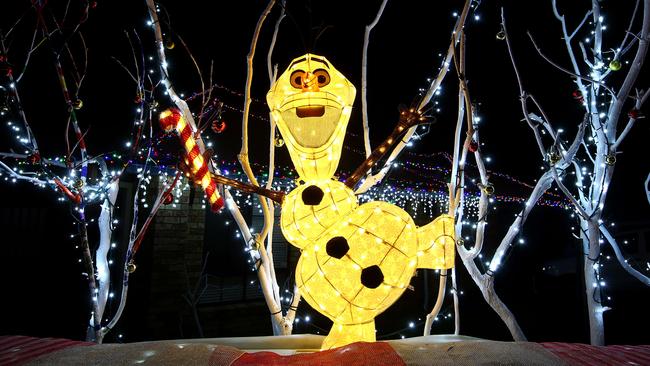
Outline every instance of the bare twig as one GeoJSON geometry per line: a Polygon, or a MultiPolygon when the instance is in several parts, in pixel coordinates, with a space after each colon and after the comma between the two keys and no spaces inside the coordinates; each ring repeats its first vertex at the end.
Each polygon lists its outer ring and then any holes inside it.
{"type": "MultiPolygon", "coordinates": [[[[642,116],[632,117],[628,118],[628,122],[625,127],[621,134],[617,137],[615,142],[610,149],[613,151],[617,151],[619,146],[631,130],[637,120],[642,116]]],[[[643,105],[646,101],[650,95],[650,88],[644,92],[642,96],[637,95],[635,104],[634,109],[638,111],[643,105]]]]}
{"type": "MultiPolygon", "coordinates": [[[[194,66],[200,82],[201,86],[202,106],[206,106],[206,92],[205,85],[202,73],[199,65],[190,49],[187,45],[184,40],[180,35],[176,35],[176,36],[183,46],[185,50],[190,58],[194,66]]],[[[202,127],[202,123],[201,119],[203,115],[203,110],[202,108],[198,116],[197,127],[198,130],[201,130],[202,127]]]]}
{"type": "MultiPolygon", "coordinates": [[[[253,185],[260,186],[251,169],[248,154],[248,123],[251,99],[251,89],[253,74],[253,61],[261,28],[265,20],[275,3],[275,0],[270,0],[258,20],[255,29],[247,58],[247,75],[244,93],[244,109],[242,121],[242,146],[238,158],[243,170],[253,185]]],[[[267,202],[263,197],[258,196],[264,215],[264,223],[263,228],[258,236],[263,241],[268,233],[272,220],[267,202]]],[[[268,260],[264,244],[258,242],[258,247],[263,258],[262,264],[265,268],[270,281],[272,265],[268,260]]]]}
{"type": "Polygon", "coordinates": [[[600,226],[600,230],[614,251],[618,261],[621,266],[631,275],[640,281],[647,286],[650,286],[650,277],[644,275],[640,272],[632,267],[624,257],[617,242],[613,236],[609,232],[605,226],[601,224],[600,226]]]}
{"type": "Polygon", "coordinates": [[[267,54],[267,70],[269,79],[271,84],[275,81],[276,77],[276,73],[273,69],[272,56],[280,26],[282,21],[286,15],[286,0],[282,0],[280,4],[281,10],[279,17],[276,21],[272,38],[269,46],[269,50],[267,54]]]}
{"type": "Polygon", "coordinates": [[[546,56],[542,51],[535,41],[531,33],[527,32],[528,35],[534,47],[537,51],[540,56],[553,66],[558,69],[576,78],[590,82],[604,87],[612,96],[617,95],[614,91],[604,83],[585,76],[580,75],[569,70],[561,66],[546,56]]]}
{"type": "MultiPolygon", "coordinates": [[[[452,32],[451,41],[447,53],[436,78],[432,80],[427,91],[418,104],[417,109],[422,110],[431,100],[444,79],[449,69],[455,48],[459,41],[459,37],[460,31],[464,28],[470,8],[471,0],[466,0],[465,4],[462,11],[459,16],[455,26],[452,32]]],[[[373,186],[381,181],[386,175],[393,165],[393,162],[407,145],[416,130],[417,126],[409,129],[399,143],[395,147],[386,160],[385,164],[378,173],[368,176],[356,190],[355,193],[360,194],[364,193],[373,186]]]]}
{"type": "Polygon", "coordinates": [[[367,105],[367,57],[370,34],[372,30],[378,23],[382,15],[388,0],[383,0],[374,20],[370,24],[366,26],[365,30],[362,57],[362,69],[361,92],[362,116],[363,123],[364,143],[366,158],[369,157],[372,151],[370,143],[369,128],[367,105]]]}

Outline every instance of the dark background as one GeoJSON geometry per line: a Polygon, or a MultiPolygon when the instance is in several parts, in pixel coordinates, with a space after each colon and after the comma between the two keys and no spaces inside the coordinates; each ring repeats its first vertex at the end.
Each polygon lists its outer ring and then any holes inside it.
{"type": "MultiPolygon", "coordinates": [[[[529,29],[548,56],[567,66],[559,24],[553,17],[550,1],[511,1],[484,1],[469,17],[467,29],[467,77],[474,102],[479,106],[483,155],[493,158],[487,167],[533,183],[543,164],[527,126],[521,120],[517,86],[503,41],[497,41],[500,6],[504,7],[513,44],[526,89],[538,98],[557,127],[563,127],[571,137],[583,111],[570,95],[575,88],[569,78],[540,59],[524,33],[529,29]]],[[[1,183],[3,220],[0,224],[0,280],[4,310],[0,316],[0,333],[82,338],[87,320],[87,287],[80,275],[81,268],[67,205],[56,202],[57,194],[25,184],[1,183]]],[[[562,208],[535,208],[524,231],[527,245],[518,247],[497,275],[497,292],[512,310],[530,341],[589,342],[581,275],[580,242],[572,237],[570,227],[576,224],[562,208]],[[569,270],[553,276],[541,270],[551,263],[563,263],[569,270]]],[[[369,52],[369,112],[372,140],[375,145],[393,129],[399,103],[410,103],[429,77],[435,77],[455,21],[451,13],[461,10],[462,2],[435,2],[435,6],[416,1],[390,1],[372,36],[369,52]]],[[[80,117],[92,155],[122,147],[131,130],[136,86],[110,56],[129,62],[131,55],[123,30],[137,30],[149,55],[154,54],[144,1],[103,1],[93,10],[83,30],[89,49],[89,72],[80,96],[85,102],[80,117]]],[[[254,28],[266,1],[207,2],[188,0],[162,2],[175,37],[182,36],[207,77],[211,59],[214,63],[214,82],[242,93],[246,75],[245,60],[254,28]]],[[[289,16],[283,22],[273,58],[281,72],[290,60],[308,51],[325,56],[360,89],[361,59],[364,27],[373,20],[381,1],[363,1],[364,7],[349,1],[292,1],[287,6],[289,16]]],[[[646,120],[640,120],[621,147],[605,213],[606,222],[648,229],[650,209],[641,184],[650,170],[646,149],[649,128],[646,120]]],[[[59,155],[65,149],[63,137],[66,111],[58,87],[50,50],[44,49],[35,54],[19,90],[44,156],[59,155]]],[[[649,289],[623,271],[614,259],[604,262],[603,275],[608,283],[603,293],[612,309],[604,314],[607,343],[650,343],[648,308],[649,289]]],[[[377,319],[378,338],[421,335],[421,325],[409,330],[407,322],[422,320],[435,301],[435,274],[423,271],[414,281],[416,292],[407,291],[401,300],[377,319]]],[[[461,334],[500,340],[510,340],[509,332],[485,302],[459,261],[458,278],[461,295],[461,334]]],[[[456,111],[457,80],[451,70],[438,99],[442,108],[430,133],[407,150],[413,153],[450,152],[456,111]]],[[[120,332],[139,335],[125,340],[156,339],[156,335],[135,331],[142,326],[137,316],[147,309],[146,283],[135,274],[125,317],[120,323],[120,332]]],[[[190,94],[201,87],[189,59],[178,41],[175,49],[168,52],[171,76],[178,91],[190,94]]],[[[1,4],[0,25],[4,32],[24,11],[29,19],[11,47],[19,55],[27,46],[35,20],[26,1],[12,0],[1,4]]],[[[276,6],[265,24],[258,46],[252,96],[262,102],[268,89],[265,58],[272,29],[279,11],[276,6]]],[[[634,2],[604,1],[604,14],[608,28],[604,44],[618,45],[634,2]]],[[[226,111],[227,131],[214,139],[219,159],[234,161],[240,146],[240,113],[226,111]]],[[[496,213],[490,216],[484,255],[490,255],[521,205],[499,202],[496,213]]],[[[251,161],[264,163],[267,156],[268,123],[252,117],[250,121],[251,161]]],[[[345,145],[362,150],[360,96],[358,94],[345,145]]],[[[313,333],[329,325],[302,301],[298,315],[310,314],[314,325],[297,325],[294,333],[313,333]]],[[[572,28],[591,4],[586,1],[561,1],[572,28]]],[[[249,269],[238,249],[214,267],[235,272],[249,269]]],[[[340,169],[349,171],[362,161],[362,156],[345,149],[340,169]]],[[[525,197],[529,190],[495,182],[497,191],[525,197]]],[[[227,104],[241,108],[243,98],[222,90],[220,96],[227,104]]],[[[453,319],[436,322],[433,333],[453,333],[453,319]]],[[[253,101],[252,112],[263,117],[267,114],[264,103],[253,101]]],[[[7,127],[1,150],[16,148],[7,127]]],[[[279,165],[291,164],[285,149],[278,149],[279,165]]],[[[217,245],[238,247],[242,244],[233,237],[217,245]]],[[[51,8],[61,10],[65,1],[50,1],[51,8]]],[[[441,314],[453,313],[449,297],[441,314]]],[[[259,322],[268,322],[268,316],[260,312],[259,322]]],[[[406,152],[401,159],[418,159],[406,152]]],[[[647,83],[647,70],[640,79],[647,83]]]]}

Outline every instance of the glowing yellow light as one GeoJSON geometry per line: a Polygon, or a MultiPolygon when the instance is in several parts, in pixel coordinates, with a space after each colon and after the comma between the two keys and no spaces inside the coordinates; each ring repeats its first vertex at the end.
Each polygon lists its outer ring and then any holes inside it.
{"type": "Polygon", "coordinates": [[[184,160],[191,172],[185,174],[189,177],[193,175],[196,182],[200,183],[207,196],[213,211],[218,211],[223,207],[224,203],[217,190],[216,182],[212,180],[207,168],[206,162],[201,154],[194,138],[194,131],[187,123],[178,109],[168,109],[160,113],[160,124],[163,131],[168,132],[176,131],[180,136],[185,149],[186,154],[184,160]],[[191,157],[192,161],[188,161],[191,157]]]}
{"type": "Polygon", "coordinates": [[[271,115],[278,126],[299,176],[304,180],[317,179],[331,179],[334,175],[340,159],[343,141],[356,91],[354,86],[322,56],[307,54],[294,60],[290,68],[281,75],[272,86],[267,95],[267,102],[271,111],[271,115]],[[316,89],[301,85],[302,78],[307,74],[314,75],[311,82],[319,84],[316,89]],[[316,162],[308,168],[298,161],[301,157],[306,160],[311,160],[316,162]],[[328,150],[332,154],[331,162],[328,158],[328,150]]]}
{"type": "Polygon", "coordinates": [[[422,251],[423,255],[418,257],[418,268],[439,269],[451,268],[454,266],[455,250],[455,239],[454,218],[448,215],[441,215],[432,222],[418,229],[418,249],[422,251]]]}
{"type": "Polygon", "coordinates": [[[321,348],[328,349],[359,341],[375,341],[374,318],[398,299],[408,286],[416,268],[449,268],[453,266],[455,245],[453,218],[444,214],[426,226],[418,228],[408,214],[397,206],[384,202],[370,202],[360,206],[353,191],[344,184],[333,179],[341,156],[342,144],[355,95],[355,87],[322,56],[307,54],[294,60],[286,71],[276,81],[267,95],[267,101],[298,174],[304,182],[283,198],[280,224],[282,232],[289,242],[302,250],[296,269],[296,282],[304,298],[312,307],[331,319],[335,323],[321,348]]]}

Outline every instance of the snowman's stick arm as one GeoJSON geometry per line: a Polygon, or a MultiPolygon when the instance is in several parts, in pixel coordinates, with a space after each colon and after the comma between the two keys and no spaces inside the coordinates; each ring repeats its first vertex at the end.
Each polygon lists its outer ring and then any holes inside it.
{"type": "Polygon", "coordinates": [[[421,112],[413,108],[409,109],[405,109],[400,112],[400,118],[397,125],[387,139],[374,149],[370,155],[366,159],[345,181],[345,185],[351,189],[353,189],[357,184],[366,174],[390,149],[401,137],[408,129],[416,125],[424,123],[431,123],[430,119],[422,115],[421,112]]]}
{"type": "Polygon", "coordinates": [[[263,196],[272,200],[278,203],[278,204],[282,204],[285,194],[284,192],[272,190],[261,187],[251,184],[242,182],[229,178],[219,175],[211,174],[212,179],[217,183],[231,187],[243,192],[248,193],[257,194],[263,196]]]}

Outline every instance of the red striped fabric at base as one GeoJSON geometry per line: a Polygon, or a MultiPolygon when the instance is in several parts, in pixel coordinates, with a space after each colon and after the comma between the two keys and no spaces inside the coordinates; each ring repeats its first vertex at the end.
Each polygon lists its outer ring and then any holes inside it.
{"type": "Polygon", "coordinates": [[[543,347],[561,358],[565,361],[573,365],[650,365],[650,345],[629,346],[625,345],[614,345],[601,347],[582,344],[551,342],[540,343],[543,347]]]}
{"type": "Polygon", "coordinates": [[[24,336],[0,336],[0,365],[11,366],[21,365],[34,359],[42,355],[57,351],[66,348],[76,346],[84,346],[95,345],[91,342],[74,341],[66,339],[50,338],[36,338],[24,336]]]}
{"type": "Polygon", "coordinates": [[[317,365],[324,366],[347,365],[365,365],[388,366],[395,366],[406,365],[402,359],[388,343],[382,342],[371,343],[363,342],[358,342],[346,346],[334,349],[317,352],[300,354],[285,356],[270,352],[263,352],[245,353],[232,363],[233,366],[273,365],[282,366],[304,366],[317,365]]]}
{"type": "MultiPolygon", "coordinates": [[[[513,364],[531,364],[531,347],[545,350],[569,365],[650,365],[650,345],[629,346],[625,345],[616,345],[601,347],[582,344],[550,342],[546,343],[520,343],[487,341],[417,344],[407,347],[385,342],[368,343],[360,342],[332,350],[283,356],[272,352],[245,352],[233,347],[215,345],[208,341],[181,345],[176,341],[165,341],[138,343],[98,345],[87,349],[75,347],[95,345],[94,343],[52,338],[37,338],[22,336],[0,336],[0,365],[19,366],[33,361],[40,364],[88,364],[88,360],[95,360],[97,364],[131,363],[143,359],[142,352],[148,350],[151,354],[151,361],[199,365],[231,365],[235,366],[264,365],[403,365],[407,363],[426,364],[436,361],[462,361],[471,364],[492,364],[499,359],[504,359],[504,354],[499,352],[492,356],[480,351],[483,347],[498,347],[516,360],[513,364]],[[529,352],[522,357],[521,350],[529,352]],[[456,351],[462,347],[464,352],[456,351]],[[182,354],[186,351],[192,354],[182,354]]],[[[543,359],[552,360],[550,354],[543,359]]]]}

